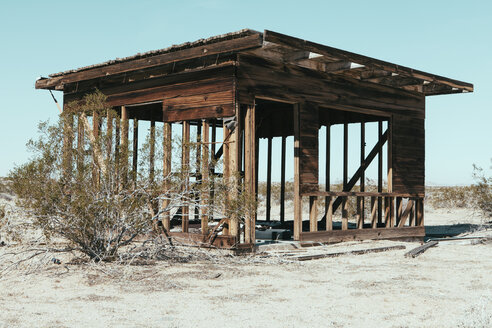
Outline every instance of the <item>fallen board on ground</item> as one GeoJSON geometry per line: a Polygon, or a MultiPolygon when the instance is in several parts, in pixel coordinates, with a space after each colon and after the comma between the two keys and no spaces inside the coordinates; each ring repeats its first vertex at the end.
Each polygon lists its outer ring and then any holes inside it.
{"type": "Polygon", "coordinates": [[[346,255],[361,255],[369,253],[375,253],[393,250],[406,249],[406,246],[402,245],[396,245],[398,246],[393,246],[376,248],[359,250],[349,251],[345,252],[331,253],[321,254],[309,255],[296,257],[293,259],[300,261],[304,261],[324,258],[335,257],[346,255]]]}
{"type": "Polygon", "coordinates": [[[411,250],[403,255],[406,257],[410,257],[414,258],[425,252],[428,248],[435,246],[438,244],[438,241],[431,241],[422,245],[411,250]]]}

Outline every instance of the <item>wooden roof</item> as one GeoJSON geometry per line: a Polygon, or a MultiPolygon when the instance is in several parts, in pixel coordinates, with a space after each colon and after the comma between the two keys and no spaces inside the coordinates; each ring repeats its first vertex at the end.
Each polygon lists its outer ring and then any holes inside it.
{"type": "Polygon", "coordinates": [[[333,74],[416,92],[428,95],[473,92],[473,84],[452,79],[350,52],[266,30],[263,33],[247,29],[183,44],[159,50],[144,53],[129,57],[113,60],[98,64],[58,73],[37,80],[35,85],[36,89],[50,89],[63,90],[65,85],[71,83],[102,78],[112,75],[126,73],[206,56],[239,53],[245,52],[282,61],[286,63],[326,73],[333,74]]]}

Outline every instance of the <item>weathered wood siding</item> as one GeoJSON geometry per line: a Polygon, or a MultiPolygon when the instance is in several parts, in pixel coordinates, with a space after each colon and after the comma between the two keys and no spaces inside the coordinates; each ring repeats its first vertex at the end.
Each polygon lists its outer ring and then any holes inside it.
{"type": "Polygon", "coordinates": [[[318,105],[343,110],[363,112],[367,114],[396,113],[404,115],[410,115],[423,118],[422,103],[423,96],[416,93],[362,81],[347,77],[332,75],[315,71],[301,67],[254,56],[239,54],[238,59],[237,86],[239,102],[249,104],[253,103],[255,97],[261,97],[289,101],[293,103],[308,101],[318,105]]]}
{"type": "Polygon", "coordinates": [[[402,193],[416,193],[423,194],[425,190],[425,136],[424,119],[401,115],[393,115],[392,143],[393,159],[392,157],[393,173],[393,192],[402,193]]]}
{"type": "MultiPolygon", "coordinates": [[[[137,104],[156,101],[163,101],[164,120],[171,122],[175,121],[232,116],[234,115],[234,66],[229,64],[221,66],[188,72],[169,74],[157,77],[131,81],[126,83],[107,83],[99,90],[107,96],[107,103],[111,106],[117,106],[137,104]]],[[[75,89],[71,92],[65,92],[64,97],[65,103],[74,100],[78,100],[95,89],[88,89],[82,92],[75,89]]],[[[71,90],[74,88],[66,88],[71,90]]]]}
{"type": "Polygon", "coordinates": [[[393,120],[392,142],[393,163],[393,191],[404,193],[424,193],[424,170],[425,138],[424,134],[425,98],[422,94],[344,77],[325,74],[296,66],[250,55],[241,54],[238,58],[237,85],[238,101],[242,103],[254,103],[254,97],[263,97],[269,99],[278,99],[302,104],[307,103],[304,110],[300,109],[300,148],[301,154],[299,172],[300,176],[301,192],[308,192],[318,181],[318,126],[313,122],[319,118],[318,106],[382,117],[393,120]]]}
{"type": "Polygon", "coordinates": [[[319,109],[314,103],[301,103],[299,107],[299,121],[300,127],[299,131],[300,149],[298,150],[299,154],[299,173],[300,189],[301,193],[306,192],[318,191],[319,189],[318,182],[319,184],[318,151],[319,113],[319,109]]]}

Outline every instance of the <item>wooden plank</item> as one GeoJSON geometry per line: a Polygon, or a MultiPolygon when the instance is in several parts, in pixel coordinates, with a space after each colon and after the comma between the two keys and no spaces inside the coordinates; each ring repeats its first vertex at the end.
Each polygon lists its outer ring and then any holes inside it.
{"type": "Polygon", "coordinates": [[[135,186],[137,181],[138,159],[138,121],[137,119],[133,119],[133,149],[132,153],[133,157],[132,166],[132,179],[135,186]]]}
{"type": "MultiPolygon", "coordinates": [[[[348,189],[348,124],[346,121],[343,126],[343,191],[348,191],[352,188],[348,189]]],[[[335,209],[336,211],[336,207],[335,205],[335,209]]]]}
{"type": "MultiPolygon", "coordinates": [[[[189,192],[189,187],[190,153],[190,146],[189,148],[190,140],[190,125],[188,121],[183,121],[182,126],[182,160],[181,162],[183,178],[183,191],[185,194],[189,192]]],[[[189,224],[189,206],[184,204],[181,208],[182,222],[182,232],[188,232],[189,224]]],[[[185,195],[182,200],[186,203],[189,196],[185,195]]]]}
{"type": "Polygon", "coordinates": [[[370,253],[376,253],[388,251],[393,250],[397,250],[406,249],[406,246],[402,245],[397,245],[395,246],[391,246],[375,248],[366,249],[349,251],[344,252],[330,253],[322,254],[308,255],[293,257],[291,259],[302,261],[312,260],[326,258],[337,257],[347,255],[362,255],[370,253]]]}
{"type": "Polygon", "coordinates": [[[300,240],[303,241],[324,242],[331,243],[357,240],[378,239],[390,239],[414,237],[425,237],[425,227],[403,227],[401,228],[387,228],[365,229],[336,230],[331,231],[303,232],[300,236],[300,240]]]}
{"type": "Polygon", "coordinates": [[[391,117],[388,121],[387,136],[387,186],[387,191],[392,193],[393,189],[393,138],[392,134],[393,128],[392,118],[391,117]]]}
{"type": "Polygon", "coordinates": [[[271,220],[270,216],[271,212],[271,199],[272,167],[272,139],[271,137],[267,139],[267,180],[266,201],[266,220],[269,221],[271,220]]]}
{"type": "Polygon", "coordinates": [[[125,188],[127,184],[128,168],[128,136],[129,128],[128,115],[128,111],[125,106],[121,106],[121,133],[120,137],[121,137],[120,145],[121,149],[120,153],[121,179],[121,188],[125,188]]]}
{"type": "MultiPolygon", "coordinates": [[[[240,163],[239,156],[240,149],[239,145],[240,141],[241,121],[241,112],[239,104],[236,109],[236,126],[233,131],[229,131],[230,135],[230,143],[224,145],[224,155],[225,157],[226,146],[229,150],[229,167],[228,174],[230,181],[228,184],[230,187],[230,191],[227,198],[229,202],[230,202],[237,198],[239,187],[240,173],[240,163]]],[[[240,233],[239,218],[237,213],[232,212],[229,216],[230,219],[229,230],[230,235],[236,238],[238,242],[240,239],[240,233]]]]}
{"type": "Polygon", "coordinates": [[[473,90],[473,84],[468,83],[428,73],[403,66],[346,51],[304,40],[296,38],[275,32],[264,30],[264,40],[270,42],[278,44],[296,49],[305,50],[335,58],[360,64],[375,69],[379,69],[402,75],[421,79],[427,81],[431,81],[449,86],[454,88],[458,88],[472,92],[473,90]]]}
{"type": "MultiPolygon", "coordinates": [[[[383,150],[382,146],[381,147],[378,148],[378,160],[377,191],[382,193],[383,183],[382,173],[383,169],[383,150]]],[[[382,224],[382,215],[383,211],[382,202],[382,198],[378,197],[378,224],[382,224]]],[[[378,143],[382,144],[383,134],[383,122],[380,120],[378,123],[378,143]]]]}
{"type": "Polygon", "coordinates": [[[124,74],[120,77],[114,76],[106,77],[103,79],[79,82],[65,86],[64,95],[64,99],[69,102],[75,100],[81,100],[88,93],[92,92],[96,88],[107,96],[106,102],[111,106],[128,105],[163,100],[179,96],[187,96],[195,94],[203,94],[225,90],[229,90],[233,88],[234,80],[234,62],[231,57],[231,61],[207,67],[203,67],[203,63],[199,63],[200,67],[177,72],[173,69],[173,65],[169,65],[168,69],[164,68],[143,73],[138,73],[124,74]]]}
{"type": "Polygon", "coordinates": [[[248,194],[247,195],[249,199],[248,210],[245,221],[245,243],[255,243],[255,215],[256,210],[254,206],[256,196],[256,192],[255,188],[256,184],[256,174],[255,170],[256,166],[256,148],[255,125],[255,106],[247,106],[245,118],[245,134],[244,138],[245,150],[245,188],[248,194]]]}
{"type": "Polygon", "coordinates": [[[213,118],[227,117],[234,116],[235,112],[233,103],[231,103],[216,105],[218,106],[210,106],[189,108],[176,110],[174,109],[165,108],[163,117],[164,121],[169,122],[176,122],[184,120],[208,119],[213,118]]]}
{"type": "Polygon", "coordinates": [[[286,137],[284,134],[281,138],[281,172],[280,193],[280,219],[281,223],[284,223],[285,219],[285,181],[286,159],[286,137]]]}
{"type": "Polygon", "coordinates": [[[402,198],[400,197],[396,197],[396,226],[399,226],[399,222],[400,223],[403,211],[403,205],[402,198]]]}
{"type": "Polygon", "coordinates": [[[171,111],[176,111],[181,109],[185,109],[201,107],[207,107],[218,106],[228,104],[232,104],[234,95],[232,88],[231,90],[227,90],[204,94],[195,94],[187,96],[180,96],[172,98],[166,99],[165,104],[165,109],[171,111]]]}
{"type": "Polygon", "coordinates": [[[424,226],[424,205],[422,197],[416,200],[416,225],[420,226],[424,226]]]}
{"type": "Polygon", "coordinates": [[[426,250],[430,248],[438,245],[438,241],[430,241],[420,246],[415,248],[404,254],[405,257],[410,257],[414,258],[424,253],[426,250]]]}
{"type": "Polygon", "coordinates": [[[311,102],[320,106],[349,111],[361,111],[368,114],[383,116],[388,113],[399,113],[424,118],[424,96],[393,88],[327,74],[323,75],[298,67],[292,67],[284,63],[278,63],[259,58],[254,58],[239,54],[238,81],[238,89],[241,102],[244,94],[247,99],[252,97],[247,95],[253,94],[257,97],[263,97],[282,100],[290,102],[311,102]]]}
{"type": "MultiPolygon", "coordinates": [[[[165,122],[163,128],[163,170],[164,188],[163,192],[166,196],[171,186],[170,182],[172,167],[171,168],[172,161],[172,124],[165,122]]],[[[165,231],[170,232],[170,211],[168,210],[163,212],[163,217],[162,221],[165,231]]],[[[170,204],[170,199],[163,199],[162,205],[165,210],[170,204]]]]}
{"type": "Polygon", "coordinates": [[[300,123],[300,107],[298,103],[293,106],[294,136],[294,205],[294,227],[293,225],[294,240],[299,240],[302,232],[302,199],[300,187],[300,123]]]}
{"type": "Polygon", "coordinates": [[[113,133],[113,126],[114,112],[111,110],[107,110],[106,115],[106,145],[107,159],[109,164],[111,161],[112,153],[113,133]]]}
{"type": "MultiPolygon", "coordinates": [[[[326,149],[325,154],[326,158],[325,165],[325,191],[329,191],[330,189],[330,177],[331,149],[331,125],[328,121],[326,128],[326,149]]],[[[328,209],[329,209],[331,199],[328,195],[325,198],[325,216],[327,216],[328,209]]]]}
{"type": "Polygon", "coordinates": [[[357,215],[356,213],[357,227],[358,229],[362,229],[364,226],[364,213],[363,215],[364,208],[363,204],[364,198],[360,196],[357,196],[356,200],[357,204],[357,215]]]}
{"type": "Polygon", "coordinates": [[[348,228],[348,219],[349,215],[348,210],[348,202],[347,197],[342,197],[342,230],[347,230],[348,228]]]}
{"type": "Polygon", "coordinates": [[[210,127],[209,123],[204,119],[202,123],[201,150],[202,159],[201,162],[201,177],[202,175],[201,184],[202,184],[200,196],[201,206],[200,213],[201,211],[201,230],[203,234],[208,234],[209,205],[209,185],[210,183],[209,178],[209,174],[210,170],[209,165],[210,156],[209,151],[209,133],[210,127]]]}
{"type": "Polygon", "coordinates": [[[396,193],[397,192],[390,193],[384,192],[380,193],[376,192],[366,192],[346,191],[348,192],[340,191],[313,191],[311,192],[305,192],[300,194],[303,196],[325,196],[344,197],[351,196],[372,197],[370,196],[379,197],[399,197],[410,198],[408,197],[420,198],[424,196],[424,194],[418,194],[396,193]]]}
{"type": "Polygon", "coordinates": [[[85,147],[84,142],[84,126],[79,113],[77,121],[78,130],[77,135],[77,172],[78,180],[82,179],[83,170],[85,153],[84,150],[85,147]]]}
{"type": "Polygon", "coordinates": [[[205,53],[209,56],[222,53],[233,52],[260,47],[263,41],[261,33],[239,38],[185,49],[144,58],[131,60],[124,62],[98,67],[77,72],[47,79],[41,79],[36,81],[35,89],[50,89],[62,86],[64,84],[91,79],[99,78],[114,74],[118,74],[147,68],[190,59],[202,57],[205,53]]]}
{"type": "Polygon", "coordinates": [[[325,199],[325,200],[328,204],[328,206],[325,216],[326,214],[326,230],[329,231],[333,230],[333,218],[332,220],[333,214],[333,197],[329,196],[328,195],[325,199]]]}
{"type": "MultiPolygon", "coordinates": [[[[403,227],[405,224],[407,219],[411,213],[413,209],[414,201],[411,199],[409,199],[406,207],[402,214],[401,213],[400,219],[398,223],[398,227],[403,227]]],[[[412,224],[410,221],[409,225],[412,226],[412,224]]],[[[400,205],[402,204],[401,202],[400,205]]]]}
{"type": "Polygon", "coordinates": [[[316,196],[313,196],[309,197],[309,208],[310,218],[309,216],[310,222],[310,230],[311,232],[318,231],[318,219],[317,221],[318,212],[317,207],[318,203],[318,199],[316,196]]]}
{"type": "Polygon", "coordinates": [[[371,227],[374,228],[372,229],[377,228],[378,221],[377,217],[378,205],[378,200],[377,202],[378,197],[374,196],[371,196],[371,227]]]}
{"type": "MultiPolygon", "coordinates": [[[[169,231],[169,236],[173,239],[178,241],[183,244],[192,245],[198,245],[202,247],[209,245],[210,240],[207,240],[207,235],[200,234],[196,233],[170,232],[169,231]]],[[[233,248],[236,244],[236,239],[232,236],[216,235],[211,245],[220,248],[233,248]]]]}
{"type": "Polygon", "coordinates": [[[63,132],[63,175],[64,183],[66,184],[66,188],[65,193],[69,194],[69,186],[71,185],[72,175],[73,148],[73,143],[74,135],[73,131],[74,119],[73,114],[68,114],[64,117],[63,132]]]}
{"type": "Polygon", "coordinates": [[[96,158],[96,154],[99,153],[100,143],[99,136],[100,138],[100,116],[97,111],[93,111],[92,120],[92,131],[94,142],[92,146],[93,150],[92,158],[93,156],[92,167],[92,179],[95,186],[99,186],[100,182],[100,169],[98,166],[96,158]]]}

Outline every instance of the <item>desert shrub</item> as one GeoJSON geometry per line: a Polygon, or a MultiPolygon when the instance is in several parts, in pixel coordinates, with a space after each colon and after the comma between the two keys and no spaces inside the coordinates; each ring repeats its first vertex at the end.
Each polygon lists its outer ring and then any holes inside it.
{"type": "Polygon", "coordinates": [[[474,171],[473,175],[475,182],[473,186],[473,201],[475,204],[475,206],[479,208],[485,216],[492,217],[492,176],[487,177],[485,174],[483,169],[475,165],[474,166],[474,171]]]}
{"type": "MultiPolygon", "coordinates": [[[[113,151],[117,134],[107,130],[107,117],[116,117],[116,113],[105,107],[105,96],[98,92],[86,96],[83,100],[65,105],[64,111],[56,125],[43,122],[39,126],[39,139],[28,141],[28,148],[34,156],[26,163],[16,167],[9,174],[10,187],[17,196],[19,205],[27,210],[33,219],[34,227],[41,228],[47,238],[62,237],[69,241],[73,247],[96,261],[115,259],[120,248],[130,243],[138,236],[159,229],[157,221],[163,211],[169,211],[172,217],[180,206],[192,206],[197,210],[206,206],[208,213],[231,217],[235,215],[240,218],[255,208],[254,198],[238,190],[238,177],[230,177],[229,181],[211,176],[209,182],[198,181],[196,177],[190,179],[197,167],[189,167],[173,164],[179,168],[167,177],[162,175],[162,166],[156,165],[150,173],[149,162],[150,143],[162,144],[163,135],[156,132],[155,140],[147,139],[139,151],[140,164],[136,173],[129,168],[128,159],[132,157],[130,149],[121,144],[113,151]],[[97,113],[101,119],[99,133],[94,136],[88,116],[97,113]],[[81,144],[72,142],[76,139],[75,126],[83,124],[86,136],[81,144]],[[200,202],[196,195],[205,190],[209,191],[213,188],[214,192],[208,203],[200,202]],[[231,200],[227,197],[233,190],[237,196],[231,200]],[[167,200],[168,206],[162,209],[163,200],[167,200]],[[163,195],[164,183],[167,191],[163,195]]],[[[173,161],[180,156],[181,140],[173,140],[173,161]]],[[[162,152],[155,146],[158,151],[154,153],[154,163],[163,163],[162,152]]]]}
{"type": "Polygon", "coordinates": [[[426,201],[430,203],[433,207],[438,208],[465,208],[470,206],[471,204],[470,200],[472,199],[474,187],[472,186],[446,186],[444,187],[436,187],[430,188],[427,197],[426,201]]]}
{"type": "Polygon", "coordinates": [[[492,176],[487,177],[483,169],[474,165],[473,168],[473,176],[475,183],[469,186],[460,186],[438,187],[429,188],[428,193],[426,197],[426,201],[436,208],[454,208],[452,207],[479,209],[485,216],[492,217],[492,176]]]}
{"type": "Polygon", "coordinates": [[[60,118],[56,124],[42,123],[39,126],[40,139],[28,141],[28,148],[33,155],[28,162],[13,169],[9,175],[12,190],[18,197],[18,203],[31,214],[35,226],[42,229],[46,237],[64,237],[78,250],[95,260],[107,260],[115,257],[119,248],[131,242],[137,235],[150,231],[151,225],[149,205],[153,200],[155,186],[146,182],[137,184],[132,188],[123,188],[120,183],[121,177],[115,172],[122,172],[119,161],[114,155],[104,159],[105,170],[100,169],[102,162],[97,162],[97,170],[95,176],[92,167],[92,161],[95,156],[103,154],[107,136],[102,134],[95,140],[77,148],[67,145],[66,138],[73,138],[73,114],[78,114],[78,119],[82,120],[87,112],[97,111],[106,113],[109,109],[104,106],[104,97],[99,93],[85,97],[83,102],[71,104],[60,118]]]}

